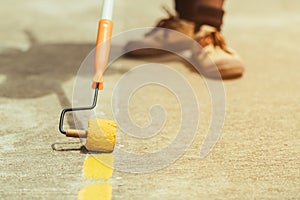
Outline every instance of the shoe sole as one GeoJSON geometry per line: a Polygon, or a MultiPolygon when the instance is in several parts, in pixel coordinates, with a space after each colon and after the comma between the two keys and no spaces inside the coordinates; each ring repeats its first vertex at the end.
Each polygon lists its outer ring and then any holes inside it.
{"type": "Polygon", "coordinates": [[[237,61],[229,61],[231,62],[225,61],[221,61],[214,64],[217,66],[218,70],[203,70],[203,75],[208,78],[217,79],[223,78],[221,79],[223,80],[236,79],[242,77],[242,76],[244,72],[244,67],[242,63],[240,61],[236,60],[237,61]]]}

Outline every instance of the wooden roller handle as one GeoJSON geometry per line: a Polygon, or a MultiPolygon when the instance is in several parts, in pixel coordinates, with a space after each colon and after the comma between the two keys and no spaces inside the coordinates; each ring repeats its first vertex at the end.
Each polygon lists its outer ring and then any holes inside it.
{"type": "Polygon", "coordinates": [[[69,137],[82,138],[86,138],[87,136],[87,131],[83,130],[68,129],[66,132],[66,136],[69,137]]]}
{"type": "Polygon", "coordinates": [[[112,35],[113,22],[111,20],[105,19],[101,19],[99,22],[98,28],[98,32],[96,44],[95,60],[94,62],[95,74],[94,74],[92,87],[95,89],[97,81],[98,83],[99,81],[99,85],[98,89],[101,90],[103,89],[103,74],[106,68],[108,61],[110,49],[110,39],[112,35]]]}

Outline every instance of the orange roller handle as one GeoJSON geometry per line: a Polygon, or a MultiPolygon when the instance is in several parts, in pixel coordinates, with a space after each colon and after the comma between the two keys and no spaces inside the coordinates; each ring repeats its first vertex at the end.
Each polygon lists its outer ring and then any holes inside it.
{"type": "Polygon", "coordinates": [[[98,89],[101,90],[103,89],[103,75],[107,65],[110,51],[110,39],[112,35],[113,23],[111,20],[105,19],[101,19],[99,22],[98,28],[98,32],[96,44],[95,58],[94,63],[95,75],[94,73],[92,88],[95,89],[96,87],[96,83],[99,82],[99,86],[98,89]]]}

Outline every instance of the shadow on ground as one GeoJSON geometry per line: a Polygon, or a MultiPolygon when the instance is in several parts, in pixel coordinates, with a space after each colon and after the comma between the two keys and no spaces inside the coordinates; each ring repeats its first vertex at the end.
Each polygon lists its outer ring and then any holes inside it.
{"type": "MultiPolygon", "coordinates": [[[[45,44],[39,43],[31,32],[25,31],[31,44],[29,49],[27,51],[23,51],[16,49],[7,50],[0,54],[0,74],[1,78],[0,85],[0,96],[12,99],[22,99],[39,98],[54,93],[57,97],[62,107],[70,107],[71,103],[67,97],[66,94],[62,88],[63,83],[76,75],[78,69],[82,61],[93,48],[93,44],[45,44]]],[[[74,126],[74,120],[68,115],[67,120],[69,126],[74,126]]]]}
{"type": "Polygon", "coordinates": [[[0,54],[0,73],[3,77],[0,86],[0,95],[3,97],[20,99],[31,98],[38,98],[53,93],[57,94],[57,96],[62,106],[69,106],[70,104],[66,96],[61,87],[62,83],[75,76],[80,64],[87,54],[92,50],[93,44],[42,44],[38,42],[30,32],[25,32],[30,40],[32,46],[25,52],[15,49],[8,50],[0,54]]]}
{"type": "MultiPolygon", "coordinates": [[[[31,32],[25,32],[29,39],[31,44],[29,49],[27,51],[23,51],[16,49],[10,49],[0,53],[0,76],[2,76],[0,80],[0,96],[8,98],[18,99],[35,98],[42,97],[52,93],[56,94],[60,102],[63,107],[71,105],[62,89],[62,85],[63,83],[76,75],[81,63],[84,59],[94,48],[94,44],[82,43],[73,44],[63,43],[45,44],[39,43],[31,32]]],[[[174,55],[170,57],[161,57],[143,58],[144,61],[149,62],[166,62],[172,59],[176,59],[174,55]]],[[[124,73],[128,70],[118,70],[111,68],[110,69],[107,74],[120,73],[124,73]]],[[[115,47],[114,49],[123,47],[115,47]]]]}
{"type": "MultiPolygon", "coordinates": [[[[94,44],[84,43],[71,44],[65,43],[44,44],[39,42],[31,32],[25,31],[24,33],[26,34],[30,42],[30,47],[27,51],[23,51],[16,49],[10,49],[0,53],[0,96],[3,97],[13,99],[26,99],[37,98],[52,94],[56,94],[62,108],[70,107],[71,103],[66,94],[62,88],[63,83],[76,76],[78,70],[82,62],[85,58],[94,48],[94,44]]],[[[157,62],[161,63],[175,60],[180,61],[187,66],[190,66],[177,56],[169,54],[169,56],[162,56],[147,58],[141,58],[146,62],[157,62]]],[[[107,75],[118,73],[121,74],[127,73],[128,69],[115,69],[112,67],[107,71],[107,75]]],[[[74,119],[67,118],[68,124],[73,127],[74,124],[74,119]]],[[[124,48],[120,46],[113,46],[111,50],[121,50],[124,48]]],[[[124,59],[137,59],[135,58],[121,57],[124,59]]]]}

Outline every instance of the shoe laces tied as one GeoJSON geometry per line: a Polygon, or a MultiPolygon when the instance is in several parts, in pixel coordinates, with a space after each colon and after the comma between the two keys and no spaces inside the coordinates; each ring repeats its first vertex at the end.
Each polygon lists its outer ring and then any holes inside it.
{"type": "Polygon", "coordinates": [[[205,47],[212,44],[215,47],[219,47],[226,52],[230,54],[232,54],[232,52],[228,49],[225,41],[221,33],[219,32],[215,31],[213,32],[208,32],[206,33],[202,36],[197,38],[196,41],[203,47],[205,47]]]}

